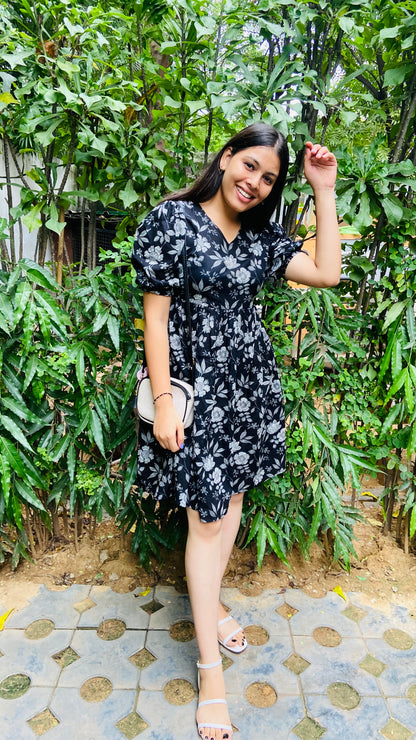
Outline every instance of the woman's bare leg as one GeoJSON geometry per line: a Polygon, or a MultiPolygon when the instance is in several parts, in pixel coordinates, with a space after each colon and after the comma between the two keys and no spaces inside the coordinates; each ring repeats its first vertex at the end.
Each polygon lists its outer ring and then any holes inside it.
{"type": "MultiPolygon", "coordinates": [[[[218,605],[221,581],[221,548],[223,520],[209,523],[201,522],[198,512],[187,508],[188,522],[188,535],[185,556],[185,565],[187,581],[200,657],[199,662],[203,664],[215,663],[220,657],[217,636],[218,605]]],[[[207,725],[203,730],[202,737],[217,740],[222,740],[227,735],[227,731],[212,728],[208,723],[231,725],[227,708],[224,704],[213,704],[199,709],[197,715],[198,723],[207,720],[207,725]]],[[[225,699],[225,686],[221,664],[216,668],[200,670],[200,685],[199,700],[225,699]]]]}
{"type": "MultiPolygon", "coordinates": [[[[240,493],[232,496],[230,502],[229,508],[227,513],[223,520],[221,543],[221,582],[226,570],[240,525],[244,493],[240,493]]],[[[218,634],[223,640],[238,627],[238,623],[234,620],[230,621],[218,628],[218,634]]],[[[227,617],[227,612],[221,602],[219,602],[217,621],[218,622],[227,617]]],[[[244,634],[242,630],[234,636],[236,643],[229,642],[230,646],[235,645],[242,645],[244,634]]]]}

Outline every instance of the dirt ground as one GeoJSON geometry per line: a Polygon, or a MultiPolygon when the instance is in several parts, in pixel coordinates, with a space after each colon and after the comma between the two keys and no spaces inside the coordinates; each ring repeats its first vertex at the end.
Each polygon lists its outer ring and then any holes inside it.
{"type": "MultiPolygon", "coordinates": [[[[257,596],[265,589],[285,590],[299,588],[312,597],[317,598],[338,587],[344,592],[361,592],[367,602],[376,608],[389,610],[389,604],[403,605],[416,616],[416,555],[411,553],[406,555],[395,539],[394,533],[384,535],[382,531],[383,521],[380,507],[371,500],[359,503],[364,520],[355,527],[357,557],[352,559],[350,573],[346,572],[341,566],[331,563],[321,547],[315,544],[311,547],[310,560],[306,562],[298,551],[294,550],[289,557],[290,569],[273,554],[266,555],[261,570],[257,570],[255,545],[242,550],[234,550],[223,586],[237,587],[247,596],[257,596]]],[[[138,556],[130,551],[131,534],[121,539],[120,530],[109,520],[97,525],[94,541],[84,532],[76,553],[73,543],[63,542],[55,543],[35,562],[22,561],[13,573],[9,561],[0,568],[0,601],[7,609],[23,607],[43,582],[49,590],[61,590],[75,583],[105,585],[120,593],[125,593],[140,587],[144,590],[157,584],[172,585],[180,592],[186,592],[186,581],[183,562],[183,551],[163,552],[161,561],[153,560],[149,573],[139,566],[138,556]]]]}

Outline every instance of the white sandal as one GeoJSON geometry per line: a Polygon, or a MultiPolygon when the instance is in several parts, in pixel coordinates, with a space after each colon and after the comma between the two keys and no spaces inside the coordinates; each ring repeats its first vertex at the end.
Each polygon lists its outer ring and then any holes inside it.
{"type": "MultiPolygon", "coordinates": [[[[220,729],[223,730],[223,740],[226,740],[231,738],[233,734],[233,730],[231,725],[212,723],[208,721],[197,722],[197,727],[200,737],[203,737],[200,731],[204,728],[220,729]]],[[[223,663],[221,658],[214,663],[208,664],[202,664],[197,661],[198,675],[197,679],[198,683],[198,689],[200,688],[199,669],[210,669],[218,667],[223,663]]],[[[218,704],[223,704],[227,705],[227,701],[224,699],[210,699],[198,703],[198,708],[209,705],[218,704]]]]}
{"type": "MultiPolygon", "coordinates": [[[[246,649],[248,644],[244,635],[242,645],[229,646],[228,644],[229,640],[235,637],[239,632],[243,631],[241,627],[239,627],[233,631],[223,640],[218,636],[218,642],[225,648],[231,652],[237,654],[241,653],[246,649]]],[[[218,622],[218,627],[227,622],[232,620],[234,618],[232,616],[228,616],[218,622]]]]}

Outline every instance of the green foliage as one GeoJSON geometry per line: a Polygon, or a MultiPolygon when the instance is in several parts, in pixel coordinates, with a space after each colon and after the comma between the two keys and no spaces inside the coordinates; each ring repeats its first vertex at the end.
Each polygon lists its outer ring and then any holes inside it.
{"type": "MultiPolygon", "coordinates": [[[[1,342],[3,353],[0,384],[0,462],[1,472],[0,523],[23,534],[28,524],[28,509],[36,511],[46,526],[51,526],[51,513],[60,504],[68,503],[71,515],[75,509],[92,512],[99,520],[104,511],[115,516],[134,483],[135,426],[130,403],[134,382],[134,369],[137,359],[134,319],[140,315],[140,307],[127,275],[120,274],[118,259],[71,281],[64,290],[59,288],[47,270],[28,260],[20,261],[11,273],[0,272],[2,309],[1,342]]],[[[27,545],[28,535],[22,542],[27,545]]]]}
{"type": "Polygon", "coordinates": [[[70,511],[119,514],[126,530],[137,522],[133,543],[145,565],[163,542],[175,544],[174,518],[133,489],[135,432],[128,402],[132,389],[137,352],[134,319],[142,315],[137,295],[131,288],[126,237],[138,219],[168,191],[182,187],[226,137],[252,120],[265,119],[287,134],[293,161],[281,215],[289,232],[309,239],[314,234],[301,221],[311,199],[302,177],[304,140],[317,139],[337,150],[339,162],[338,211],[348,229],[361,234],[346,253],[342,285],[332,291],[265,290],[265,320],[273,341],[287,401],[287,475],[253,490],[244,510],[245,541],[256,541],[259,565],[268,548],[284,560],[296,541],[306,557],[311,543],[320,540],[347,566],[353,549],[352,530],[356,513],[344,505],[347,489],[360,487],[360,470],[383,469],[386,482],[383,506],[388,530],[397,506],[407,539],[416,531],[415,478],[416,474],[415,251],[414,205],[416,182],[414,39],[416,24],[413,0],[341,0],[313,3],[308,0],[181,0],[74,3],[69,0],[12,2],[3,7],[0,30],[3,89],[0,93],[0,124],[5,162],[8,217],[0,219],[1,272],[0,277],[0,523],[5,552],[13,553],[14,562],[31,547],[30,516],[51,529],[57,505],[68,501],[70,511]],[[67,209],[89,213],[84,264],[64,268],[62,253],[48,271],[42,269],[48,247],[63,233],[67,209]],[[109,208],[119,214],[118,249],[103,256],[103,266],[97,268],[94,241],[97,217],[109,208]],[[38,233],[37,262],[21,261],[20,222],[38,233]],[[17,168],[21,200],[13,204],[11,159],[17,168]]]}

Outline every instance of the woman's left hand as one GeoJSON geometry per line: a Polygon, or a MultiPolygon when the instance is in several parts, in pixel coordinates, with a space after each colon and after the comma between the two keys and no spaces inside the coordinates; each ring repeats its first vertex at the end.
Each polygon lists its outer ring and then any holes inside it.
{"type": "Polygon", "coordinates": [[[328,148],[308,141],[305,145],[304,172],[306,178],[314,190],[321,188],[334,188],[337,174],[337,161],[333,153],[328,150],[328,148]]]}

